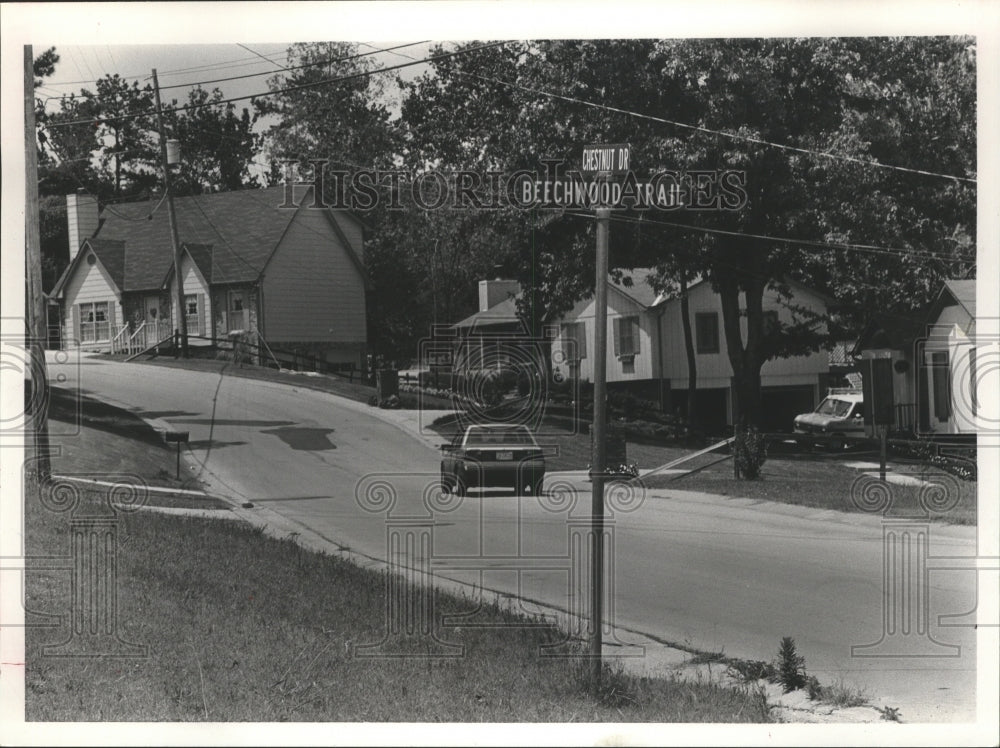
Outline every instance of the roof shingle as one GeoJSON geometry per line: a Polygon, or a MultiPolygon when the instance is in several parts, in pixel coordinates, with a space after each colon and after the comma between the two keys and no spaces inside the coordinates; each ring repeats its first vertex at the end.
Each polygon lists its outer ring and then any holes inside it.
{"type": "MultiPolygon", "coordinates": [[[[280,208],[284,198],[284,186],[277,186],[261,190],[245,190],[176,198],[174,204],[180,244],[188,246],[207,280],[212,283],[246,282],[256,280],[296,212],[294,208],[280,208]]],[[[104,211],[104,221],[98,232],[98,239],[127,242],[128,260],[124,267],[123,288],[130,291],[160,288],[172,265],[172,243],[166,207],[152,201],[115,205],[113,209],[104,211]]],[[[295,196],[298,204],[303,204],[308,190],[299,188],[295,196]]]]}

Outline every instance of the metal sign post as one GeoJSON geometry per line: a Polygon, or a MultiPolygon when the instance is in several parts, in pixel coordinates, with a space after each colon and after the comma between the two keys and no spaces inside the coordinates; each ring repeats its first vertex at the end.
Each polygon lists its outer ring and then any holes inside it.
{"type": "Polygon", "coordinates": [[[593,410],[592,483],[591,537],[593,545],[591,557],[591,601],[592,629],[591,650],[593,683],[598,683],[601,677],[602,661],[602,642],[604,547],[604,494],[606,462],[606,416],[607,299],[608,247],[610,208],[597,208],[597,235],[595,301],[594,404],[593,410]]]}
{"type": "MultiPolygon", "coordinates": [[[[606,435],[607,425],[606,368],[607,352],[607,292],[609,227],[611,208],[606,205],[595,209],[597,219],[595,297],[594,394],[592,441],[591,571],[591,640],[590,645],[592,683],[600,683],[602,671],[604,570],[604,528],[605,510],[604,501],[605,473],[607,469],[606,435]]],[[[606,180],[627,173],[630,168],[630,147],[626,144],[586,145],[582,153],[582,173],[606,180]]]]}

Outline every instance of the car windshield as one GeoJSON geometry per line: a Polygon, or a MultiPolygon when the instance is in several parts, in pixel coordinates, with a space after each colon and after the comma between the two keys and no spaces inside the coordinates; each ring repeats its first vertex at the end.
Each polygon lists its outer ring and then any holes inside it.
{"type": "Polygon", "coordinates": [[[534,440],[528,428],[523,427],[499,427],[495,428],[481,427],[471,429],[466,437],[466,445],[519,445],[534,446],[534,440]]]}
{"type": "Polygon", "coordinates": [[[817,408],[815,412],[822,415],[830,415],[838,417],[845,417],[851,409],[852,403],[849,401],[832,398],[826,398],[817,408]]]}

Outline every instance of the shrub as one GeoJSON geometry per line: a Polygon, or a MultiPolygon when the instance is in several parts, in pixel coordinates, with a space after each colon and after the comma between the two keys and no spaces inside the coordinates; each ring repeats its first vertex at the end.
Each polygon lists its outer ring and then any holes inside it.
{"type": "Polygon", "coordinates": [[[793,637],[782,637],[779,653],[778,674],[779,681],[782,685],[785,693],[800,689],[806,686],[805,659],[797,653],[794,642],[793,637]]]}
{"type": "Polygon", "coordinates": [[[745,681],[755,681],[763,679],[774,681],[777,677],[777,671],[771,663],[757,660],[735,660],[730,663],[730,667],[742,677],[745,681]]]}
{"type": "Polygon", "coordinates": [[[766,462],[767,446],[765,437],[754,426],[738,432],[733,443],[733,453],[739,475],[744,478],[753,480],[760,476],[762,466],[766,462]]]}

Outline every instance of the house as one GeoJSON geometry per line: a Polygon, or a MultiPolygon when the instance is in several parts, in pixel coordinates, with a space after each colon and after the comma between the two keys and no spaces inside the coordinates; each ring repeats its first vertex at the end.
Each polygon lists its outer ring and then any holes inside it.
{"type": "MultiPolygon", "coordinates": [[[[662,409],[682,412],[687,399],[688,371],[682,323],[680,298],[657,293],[649,283],[650,269],[636,269],[626,273],[621,282],[609,281],[607,321],[608,327],[607,383],[609,391],[624,390],[659,403],[662,409]]],[[[727,354],[720,299],[706,280],[700,280],[687,287],[688,303],[697,367],[698,408],[704,427],[720,431],[733,423],[733,372],[727,354]]],[[[790,430],[795,415],[813,409],[830,383],[828,352],[822,350],[808,355],[766,361],[761,370],[764,428],[771,430],[790,430]]],[[[553,347],[553,361],[564,376],[593,381],[594,299],[582,300],[559,320],[560,335],[553,347]]],[[[794,321],[791,305],[807,309],[823,317],[833,300],[796,282],[787,282],[795,295],[791,302],[782,300],[774,289],[766,289],[763,302],[765,314],[787,323],[794,321]]]]}
{"type": "Polygon", "coordinates": [[[367,344],[366,295],[368,281],[364,263],[364,223],[347,211],[312,207],[311,187],[295,187],[294,207],[283,208],[286,188],[278,186],[265,189],[215,193],[174,199],[184,296],[183,310],[176,309],[173,249],[166,205],[160,201],[108,205],[99,217],[95,198],[81,194],[67,196],[71,262],[51,293],[62,305],[64,345],[112,352],[148,347],[170,336],[179,326],[178,313],[185,314],[191,345],[210,345],[227,339],[230,332],[242,331],[283,357],[309,356],[332,368],[363,368],[367,344]]]}
{"type": "Polygon", "coordinates": [[[918,375],[919,407],[923,406],[921,422],[931,434],[976,434],[979,416],[976,392],[978,386],[976,357],[979,347],[976,343],[976,280],[947,280],[928,312],[926,337],[918,345],[915,352],[920,369],[918,375]]]}
{"type": "Polygon", "coordinates": [[[895,416],[893,430],[924,435],[956,435],[977,433],[978,403],[973,395],[977,386],[977,353],[981,346],[975,344],[975,280],[946,280],[934,301],[924,312],[909,316],[895,316],[874,320],[862,332],[853,352],[858,359],[867,348],[888,350],[892,361],[895,416]]]}
{"type": "Polygon", "coordinates": [[[451,370],[457,373],[466,373],[479,370],[500,369],[513,363],[521,358],[522,344],[529,334],[517,311],[516,300],[521,288],[516,280],[498,279],[479,281],[479,304],[477,312],[450,326],[446,340],[450,338],[452,351],[451,370]]]}

